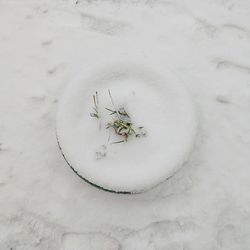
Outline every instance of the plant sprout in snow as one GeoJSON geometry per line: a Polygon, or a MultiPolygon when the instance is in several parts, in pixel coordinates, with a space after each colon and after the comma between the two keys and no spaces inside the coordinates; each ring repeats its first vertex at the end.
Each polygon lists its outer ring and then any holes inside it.
{"type": "Polygon", "coordinates": [[[99,102],[98,97],[98,93],[97,90],[94,96],[93,94],[93,100],[94,106],[91,108],[95,111],[91,113],[90,112],[91,117],[94,117],[98,119],[100,118],[99,115],[99,111],[98,106],[99,102]]]}
{"type": "MultiPolygon", "coordinates": [[[[105,107],[105,109],[108,113],[111,119],[110,120],[106,125],[106,129],[110,130],[109,131],[109,135],[108,144],[109,142],[112,130],[115,134],[121,137],[121,140],[112,142],[109,144],[115,144],[120,143],[127,142],[129,137],[133,136],[137,138],[142,137],[146,137],[147,133],[142,126],[138,127],[135,126],[132,121],[128,113],[124,107],[122,106],[118,107],[116,106],[110,91],[109,89],[109,96],[111,101],[112,107],[112,108],[105,107]]],[[[94,111],[95,112],[90,113],[90,116],[94,118],[101,119],[99,108],[98,92],[96,92],[93,96],[93,100],[94,106],[92,107],[94,111]]],[[[97,159],[99,159],[106,156],[106,153],[107,145],[105,145],[105,154],[102,152],[96,152],[97,159]]]]}
{"type": "Polygon", "coordinates": [[[117,134],[123,137],[125,139],[115,143],[118,143],[126,141],[130,135],[135,134],[135,131],[132,126],[133,126],[130,117],[124,107],[121,107],[117,109],[115,105],[110,91],[109,90],[109,94],[113,107],[113,109],[106,108],[110,113],[110,114],[112,117],[112,121],[108,123],[106,127],[108,129],[112,127],[116,134],[117,134]]]}

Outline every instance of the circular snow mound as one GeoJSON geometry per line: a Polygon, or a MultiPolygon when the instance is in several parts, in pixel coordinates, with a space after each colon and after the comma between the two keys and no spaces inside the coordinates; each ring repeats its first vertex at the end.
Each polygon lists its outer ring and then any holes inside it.
{"type": "Polygon", "coordinates": [[[124,193],[137,193],[149,189],[170,177],[180,168],[187,159],[193,145],[196,132],[196,118],[193,105],[186,90],[172,75],[167,69],[154,69],[141,64],[134,64],[117,63],[83,70],[83,76],[73,83],[68,85],[59,103],[57,122],[57,137],[60,148],[64,157],[73,170],[86,181],[105,190],[124,193]],[[113,128],[107,128],[107,122],[115,118],[106,108],[114,110],[110,94],[116,107],[123,107],[129,115],[132,123],[146,131],[146,136],[138,137],[130,135],[126,142],[117,143],[125,138],[117,133],[113,128]],[[94,104],[93,97],[98,91],[98,112],[99,118],[92,116],[94,104]]]}

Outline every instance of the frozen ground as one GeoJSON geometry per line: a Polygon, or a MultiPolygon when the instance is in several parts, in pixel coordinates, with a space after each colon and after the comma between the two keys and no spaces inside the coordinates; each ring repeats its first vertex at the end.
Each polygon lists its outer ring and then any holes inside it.
{"type": "Polygon", "coordinates": [[[206,1],[192,0],[162,1],[70,1],[0,0],[0,207],[0,250],[7,250],[114,250],[250,250],[250,69],[250,2],[246,0],[210,0],[206,1]],[[64,161],[58,149],[55,136],[55,118],[57,102],[66,84],[87,67],[94,64],[104,58],[121,59],[141,59],[148,63],[156,60],[173,71],[183,82],[189,90],[196,104],[199,115],[199,134],[194,152],[186,166],[171,179],[153,190],[139,195],[118,195],[97,190],[77,178],[64,161]]]}

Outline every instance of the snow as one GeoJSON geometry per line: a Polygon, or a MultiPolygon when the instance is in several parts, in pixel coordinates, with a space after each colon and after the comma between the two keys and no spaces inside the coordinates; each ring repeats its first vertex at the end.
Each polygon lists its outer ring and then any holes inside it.
{"type": "Polygon", "coordinates": [[[129,192],[134,193],[149,189],[170,177],[178,170],[187,159],[194,144],[197,123],[194,108],[187,92],[172,75],[170,71],[165,68],[157,67],[157,71],[152,69],[157,65],[152,62],[149,66],[137,63],[129,62],[120,63],[115,61],[112,63],[103,61],[103,65],[108,65],[103,70],[101,66],[79,74],[85,74],[74,83],[70,83],[65,92],[59,106],[57,126],[57,136],[63,155],[76,172],[85,179],[105,189],[120,192],[129,192]],[[110,99],[109,89],[115,106],[125,108],[131,118],[132,122],[138,126],[144,126],[148,135],[144,138],[134,138],[130,136],[127,142],[116,144],[111,143],[124,139],[115,134],[112,130],[108,132],[106,127],[111,118],[104,107],[114,108],[110,99]],[[100,117],[99,121],[89,115],[93,106],[93,95],[97,90],[99,103],[98,107],[100,117]],[[96,159],[96,153],[103,148],[105,156],[101,159],[96,159]],[[164,77],[161,77],[162,72],[164,72],[164,77]]]}
{"type": "Polygon", "coordinates": [[[78,4],[69,0],[14,1],[0,0],[0,213],[0,250],[58,250],[81,249],[88,250],[97,249],[103,250],[114,249],[137,250],[165,249],[178,250],[244,250],[249,249],[250,221],[250,187],[249,183],[250,147],[250,89],[249,58],[250,44],[250,4],[248,0],[216,0],[200,1],[196,0],[142,1],[91,1],[79,0],[78,4]],[[188,162],[167,181],[149,191],[134,195],[114,194],[97,189],[78,178],[63,159],[56,140],[55,129],[58,101],[65,87],[81,73],[93,68],[104,59],[119,61],[142,61],[147,65],[157,64],[169,69],[188,90],[198,112],[199,127],[197,140],[188,162]]]}

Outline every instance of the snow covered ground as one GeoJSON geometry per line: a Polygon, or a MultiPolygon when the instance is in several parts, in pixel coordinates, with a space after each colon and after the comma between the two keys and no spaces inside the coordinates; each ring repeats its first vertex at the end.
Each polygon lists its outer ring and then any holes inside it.
{"type": "Polygon", "coordinates": [[[201,1],[197,0],[155,1],[100,1],[40,0],[0,0],[0,208],[0,250],[7,250],[116,250],[120,249],[133,250],[250,250],[250,70],[250,0],[215,0],[201,1]],[[148,64],[155,61],[171,69],[189,90],[198,110],[199,122],[199,132],[195,148],[188,162],[175,176],[153,190],[138,195],[119,195],[101,191],[85,183],[72,172],[63,159],[58,148],[55,135],[55,122],[57,103],[64,87],[85,69],[106,58],[114,60],[140,59],[148,64]]]}
{"type": "MultiPolygon", "coordinates": [[[[175,174],[187,160],[194,146],[197,132],[197,119],[194,105],[187,91],[166,68],[158,65],[156,70],[152,61],[148,67],[141,62],[135,65],[132,61],[117,65],[117,61],[111,65],[104,61],[100,67],[96,65],[88,72],[86,68],[82,73],[82,78],[68,84],[58,104],[58,109],[56,132],[58,142],[63,155],[70,166],[83,178],[96,185],[105,189],[120,192],[138,193],[156,186],[175,174]],[[114,127],[107,129],[107,125],[112,127],[115,120],[117,125],[123,118],[125,123],[132,123],[132,128],[139,137],[130,134],[125,142],[121,142],[125,137],[114,132],[114,127]],[[114,109],[123,114],[129,114],[116,116],[111,115],[114,109]],[[144,125],[141,130],[137,129],[136,124],[144,125]],[[138,134],[145,129],[145,137],[138,134]],[[97,118],[90,115],[94,111],[97,118]],[[104,108],[111,108],[111,112],[104,108]]],[[[126,133],[125,128],[121,131],[126,133]]]]}

